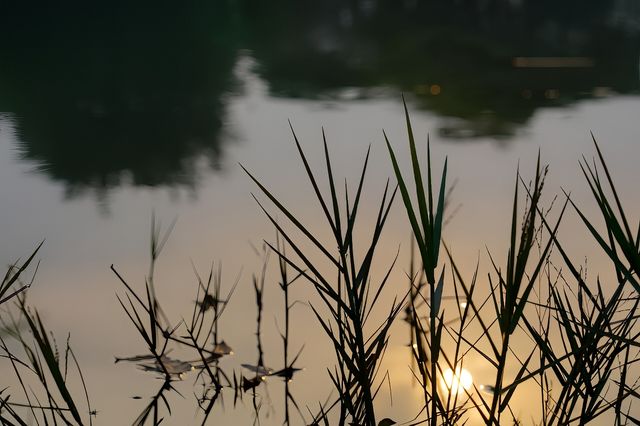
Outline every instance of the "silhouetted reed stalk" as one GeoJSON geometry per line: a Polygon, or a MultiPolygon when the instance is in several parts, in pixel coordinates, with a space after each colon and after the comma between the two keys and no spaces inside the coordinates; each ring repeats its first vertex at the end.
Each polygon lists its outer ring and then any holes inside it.
{"type": "MultiPolygon", "coordinates": [[[[290,283],[288,279],[287,267],[286,260],[280,256],[278,259],[278,263],[280,275],[280,287],[282,291],[284,300],[284,332],[281,333],[281,337],[283,342],[283,364],[285,368],[289,367],[288,359],[289,343],[289,316],[291,307],[289,303],[289,289],[290,283]]],[[[285,378],[284,381],[285,385],[284,396],[284,424],[288,425],[290,424],[289,411],[289,400],[290,396],[289,389],[290,378],[285,378]]],[[[278,237],[276,240],[276,245],[283,254],[286,254],[285,248],[281,245],[278,237]]]]}
{"type": "Polygon", "coordinates": [[[511,223],[510,244],[505,268],[499,267],[489,252],[493,273],[489,275],[489,296],[478,300],[474,297],[477,281],[477,266],[470,285],[466,284],[449,250],[446,254],[453,270],[453,289],[458,305],[458,319],[446,322],[440,309],[444,296],[444,269],[437,280],[438,253],[440,242],[446,173],[446,160],[440,185],[438,203],[434,204],[430,151],[427,145],[427,183],[425,188],[406,105],[405,110],[417,204],[415,208],[389,141],[385,137],[402,197],[421,257],[428,293],[423,295],[421,281],[415,281],[416,273],[411,269],[410,323],[414,332],[413,352],[418,368],[417,378],[423,388],[425,421],[431,424],[454,424],[460,421],[468,408],[473,408],[487,424],[501,424],[503,412],[508,411],[512,421],[518,422],[509,405],[519,385],[533,379],[541,389],[544,425],[590,422],[610,410],[615,410],[616,419],[631,420],[630,415],[622,410],[623,401],[632,396],[637,397],[637,381],[631,386],[627,385],[629,352],[636,346],[638,293],[624,293],[627,282],[637,291],[638,248],[640,244],[640,228],[635,238],[631,232],[600,150],[596,147],[618,210],[617,217],[607,198],[595,167],[584,162],[582,168],[605,219],[607,236],[603,237],[578,209],[579,214],[589,230],[613,262],[619,284],[611,296],[605,296],[599,281],[596,294],[591,291],[555,236],[568,203],[573,204],[568,196],[555,224],[549,224],[539,205],[547,168],[542,169],[538,157],[535,179],[528,185],[517,172],[511,223]],[[443,397],[437,386],[437,377],[442,377],[444,367],[455,371],[462,368],[464,355],[471,351],[478,354],[495,368],[495,381],[491,384],[464,390],[464,401],[457,401],[460,392],[443,397]],[[550,259],[552,248],[556,248],[572,276],[566,278],[561,269],[552,280],[550,259]],[[512,346],[512,337],[517,331],[536,343],[530,351],[519,355],[512,346]],[[521,184],[527,190],[523,222],[518,223],[518,189],[521,184]],[[545,280],[540,278],[546,278],[548,296],[535,303],[531,297],[537,284],[539,293],[545,280]],[[469,339],[464,333],[471,322],[477,324],[482,332],[478,339],[469,339]],[[421,299],[428,310],[426,321],[422,320],[417,302],[421,299]],[[454,347],[444,350],[443,331],[453,339],[454,347]],[[518,368],[515,377],[507,379],[505,372],[514,362],[518,368]],[[524,314],[531,306],[536,308],[538,323],[524,314]],[[551,342],[556,334],[551,326],[559,326],[560,348],[551,342]],[[551,388],[549,373],[561,384],[559,392],[551,388]],[[616,384],[616,397],[610,397],[609,386],[616,384]],[[534,353],[538,353],[539,365],[532,363],[534,353]],[[493,305],[493,312],[488,315],[482,311],[493,305]],[[532,256],[532,248],[538,245],[537,257],[532,256]],[[573,301],[566,293],[576,295],[573,301]],[[542,229],[547,232],[544,243],[542,229]]]}
{"type": "MultiPolygon", "coordinates": [[[[562,350],[554,350],[549,341],[538,334],[525,318],[525,323],[548,362],[553,366],[552,371],[559,382],[563,385],[560,394],[548,408],[545,417],[549,424],[565,424],[569,422],[586,423],[613,409],[615,413],[616,424],[623,424],[628,421],[637,422],[628,412],[623,412],[623,404],[629,397],[638,398],[638,382],[637,378],[628,386],[628,371],[630,353],[638,354],[638,336],[637,325],[639,296],[635,282],[637,275],[635,271],[639,238],[634,239],[629,229],[627,219],[604,159],[594,138],[594,143],[610,189],[614,197],[620,219],[615,215],[599,177],[595,160],[592,167],[584,160],[581,166],[598,205],[603,215],[609,243],[601,236],[567,195],[567,199],[574,207],[589,230],[612,261],[617,281],[610,296],[605,295],[599,276],[595,292],[588,287],[581,272],[573,263],[560,244],[556,241],[557,248],[578,290],[561,293],[557,286],[551,284],[549,292],[552,299],[556,322],[560,326],[562,350]],[[619,390],[612,399],[609,390],[613,382],[619,390]],[[624,259],[617,254],[616,246],[623,247],[624,259]],[[563,364],[556,362],[562,353],[563,364]]],[[[548,223],[543,219],[544,226],[549,228],[548,223]]]]}
{"type": "MultiPolygon", "coordinates": [[[[289,425],[290,419],[289,402],[293,403],[302,420],[305,420],[297,403],[289,389],[290,383],[294,375],[299,369],[295,367],[295,363],[302,352],[304,345],[300,348],[298,352],[291,361],[289,355],[290,337],[290,312],[296,302],[290,302],[289,295],[289,287],[302,276],[299,272],[294,278],[289,278],[287,263],[285,257],[279,255],[278,259],[279,275],[279,285],[282,291],[284,304],[284,330],[280,333],[283,345],[283,368],[280,372],[284,382],[284,424],[289,425]]],[[[278,233],[276,236],[276,246],[281,254],[286,255],[286,250],[284,245],[281,241],[278,233]]]]}
{"type": "Polygon", "coordinates": [[[262,342],[262,320],[264,307],[263,300],[264,291],[267,272],[267,267],[269,260],[269,253],[266,251],[261,272],[259,276],[254,275],[252,279],[255,293],[256,301],[257,318],[256,319],[256,334],[258,358],[257,366],[264,367],[264,352],[262,342]]]}
{"type": "Polygon", "coordinates": [[[166,354],[170,341],[169,337],[174,333],[177,327],[170,327],[167,321],[163,325],[158,314],[162,311],[156,297],[153,279],[156,261],[169,235],[168,231],[163,237],[159,239],[159,230],[155,225],[155,219],[152,219],[151,258],[149,273],[145,282],[145,293],[141,298],[115,268],[112,264],[111,269],[125,287],[127,291],[126,296],[127,304],[119,295],[117,298],[120,304],[147,346],[150,355],[142,355],[126,358],[116,358],[116,362],[123,361],[129,361],[136,362],[150,360],[154,363],[150,365],[142,365],[143,369],[160,372],[164,378],[163,383],[156,394],[151,399],[150,403],[144,408],[139,416],[134,420],[133,424],[143,426],[146,422],[150,417],[154,426],[163,420],[160,416],[160,401],[164,402],[166,411],[170,413],[170,405],[164,393],[174,389],[171,383],[173,379],[172,373],[168,367],[169,359],[166,354]]]}
{"type": "MultiPolygon", "coordinates": [[[[385,132],[384,136],[410,224],[417,244],[427,282],[428,296],[424,299],[428,304],[428,329],[422,327],[415,309],[416,296],[412,296],[412,310],[417,333],[415,341],[423,386],[430,386],[430,393],[425,393],[425,403],[426,415],[432,426],[437,424],[437,413],[443,411],[439,396],[437,379],[442,333],[444,324],[443,315],[440,311],[443,293],[444,277],[444,267],[436,282],[445,199],[447,164],[445,160],[437,201],[434,205],[430,151],[427,147],[427,187],[425,191],[422,175],[417,154],[415,141],[407,109],[405,104],[405,116],[408,135],[417,204],[417,214],[391,145],[385,132]],[[428,333],[427,348],[422,347],[422,336],[424,332],[428,333]]],[[[416,290],[416,295],[420,290],[420,285],[416,290]]]]}
{"type": "Polygon", "coordinates": [[[264,354],[262,342],[262,322],[264,305],[263,304],[263,298],[268,265],[270,254],[268,249],[265,249],[263,255],[263,263],[260,275],[253,275],[252,280],[255,296],[257,317],[256,318],[256,333],[257,351],[258,357],[254,377],[250,379],[244,379],[244,383],[252,391],[252,403],[255,414],[255,420],[254,424],[259,424],[259,411],[262,404],[258,402],[256,391],[257,386],[262,383],[266,376],[272,372],[264,366],[264,354]]]}
{"type": "MultiPolygon", "coordinates": [[[[491,400],[487,422],[499,424],[500,420],[500,414],[507,408],[508,402],[513,395],[513,391],[504,393],[500,390],[504,389],[504,372],[507,367],[510,350],[510,340],[517,328],[521,319],[538,276],[544,265],[548,254],[552,246],[553,238],[549,239],[542,253],[535,262],[534,272],[527,274],[526,269],[535,242],[537,213],[546,172],[540,169],[540,157],[538,156],[535,179],[532,190],[529,194],[530,202],[526,209],[519,238],[517,237],[518,223],[517,219],[518,211],[518,191],[520,175],[517,174],[514,195],[511,229],[510,244],[505,272],[494,262],[493,257],[489,254],[497,279],[497,290],[491,293],[494,308],[497,316],[500,333],[500,341],[493,344],[498,350],[496,354],[496,380],[494,386],[495,391],[491,400]]],[[[523,362],[516,380],[526,372],[534,351],[532,351],[523,362]]],[[[556,225],[551,231],[551,235],[555,236],[566,206],[566,202],[556,225]]],[[[492,275],[489,275],[489,283],[493,289],[492,275]]]]}
{"type": "MultiPolygon", "coordinates": [[[[18,266],[17,262],[8,268],[0,284],[0,306],[27,290],[31,286],[33,279],[27,284],[19,285],[17,289],[13,286],[16,284],[21,284],[20,277],[29,266],[45,241],[42,241],[22,265],[18,266]]],[[[38,267],[36,266],[33,276],[35,277],[38,267]]]]}
{"type": "Polygon", "coordinates": [[[224,386],[231,386],[232,384],[229,378],[219,366],[219,358],[231,352],[225,342],[219,339],[219,319],[226,309],[229,300],[235,291],[240,278],[240,273],[225,298],[222,294],[222,267],[219,263],[217,270],[212,264],[205,284],[194,266],[194,272],[198,281],[198,285],[191,323],[187,329],[188,336],[199,356],[199,362],[201,369],[197,376],[202,379],[202,394],[198,401],[200,407],[203,411],[204,415],[202,423],[204,425],[213,409],[214,405],[218,399],[224,386]],[[207,350],[209,339],[213,342],[213,350],[207,350]],[[212,311],[212,315],[207,315],[208,311],[212,311]]]}
{"type": "Polygon", "coordinates": [[[141,297],[112,265],[111,268],[126,289],[126,304],[119,295],[118,300],[147,346],[148,354],[120,358],[116,358],[116,362],[123,361],[135,362],[142,370],[160,373],[163,379],[163,384],[134,422],[137,425],[144,425],[149,420],[155,425],[162,421],[160,401],[168,414],[172,411],[166,395],[169,391],[177,392],[171,383],[176,380],[181,380],[185,374],[195,369],[201,370],[196,377],[202,380],[203,391],[198,403],[204,414],[203,424],[205,424],[224,385],[230,386],[231,382],[224,372],[218,368],[218,359],[233,352],[223,341],[219,341],[218,321],[237,285],[239,276],[225,299],[221,299],[221,267],[216,271],[211,266],[205,286],[199,274],[194,271],[198,282],[196,297],[189,325],[183,319],[173,326],[164,313],[156,296],[154,282],[155,265],[172,229],[173,225],[163,234],[152,217],[151,254],[149,274],[146,279],[144,293],[141,297]],[[191,361],[181,361],[167,356],[171,344],[176,344],[194,350],[198,357],[191,361]],[[185,335],[178,335],[177,330],[184,328],[185,335]],[[213,293],[209,292],[213,284],[213,293]]]}
{"type": "MultiPolygon", "coordinates": [[[[289,356],[289,323],[290,311],[295,303],[289,302],[289,286],[302,276],[298,273],[293,279],[289,278],[286,260],[279,255],[278,262],[280,276],[278,286],[282,291],[285,303],[284,308],[285,323],[284,330],[279,332],[283,342],[283,366],[278,370],[273,370],[265,365],[262,341],[262,329],[264,302],[264,295],[267,272],[271,249],[266,244],[263,253],[263,262],[261,273],[253,276],[252,280],[256,303],[256,334],[258,359],[256,364],[242,364],[242,367],[254,373],[253,377],[248,378],[241,375],[240,378],[242,391],[246,392],[251,391],[252,397],[252,404],[255,414],[254,423],[259,424],[260,420],[259,412],[263,404],[263,399],[258,397],[257,388],[271,376],[283,378],[284,382],[284,424],[290,424],[289,402],[293,403],[304,422],[304,417],[289,388],[289,384],[294,374],[301,369],[294,367],[304,347],[304,344],[291,360],[289,356]]],[[[276,246],[282,254],[286,249],[277,234],[276,239],[276,246]]],[[[236,389],[236,398],[242,394],[236,389]]],[[[236,387],[239,380],[234,377],[236,387]]]]}
{"type": "Polygon", "coordinates": [[[248,171],[244,169],[260,189],[298,231],[321,253],[335,271],[337,278],[331,278],[332,274],[323,273],[324,267],[305,253],[289,232],[280,225],[256,197],[257,202],[298,258],[296,260],[270,245],[286,262],[311,283],[330,314],[330,320],[325,319],[312,303],[312,308],[321,326],[334,345],[338,364],[329,374],[339,394],[340,405],[339,424],[345,424],[348,416],[350,422],[361,425],[376,425],[374,403],[380,385],[376,381],[379,365],[388,341],[388,330],[404,302],[404,296],[399,304],[395,299],[384,320],[369,336],[365,330],[365,324],[386,283],[395,259],[377,287],[371,285],[370,273],[374,255],[396,191],[389,196],[387,183],[379,208],[370,243],[361,262],[357,262],[353,234],[369,157],[367,153],[353,201],[349,197],[348,187],[345,182],[344,204],[339,203],[326,140],[323,132],[325,160],[330,196],[328,200],[323,195],[295,133],[293,137],[309,180],[331,231],[335,246],[323,245],[317,237],[256,178],[248,171]]]}
{"type": "Polygon", "coordinates": [[[27,409],[31,416],[30,422],[49,424],[61,422],[70,425],[92,424],[94,412],[92,409],[85,380],[77,359],[70,345],[70,336],[67,337],[62,357],[56,342],[44,325],[38,311],[27,306],[25,292],[32,284],[38,269],[37,265],[28,283],[24,283],[21,278],[34,259],[42,244],[41,242],[27,260],[20,266],[16,263],[9,268],[0,285],[0,305],[11,300],[16,300],[18,317],[7,311],[0,319],[0,322],[8,336],[21,348],[24,355],[19,357],[17,352],[11,349],[4,337],[0,333],[0,357],[8,360],[19,383],[26,402],[15,401],[4,387],[0,392],[0,423],[10,425],[27,425],[23,417],[17,410],[21,408],[27,409]],[[66,379],[74,368],[82,386],[87,412],[82,412],[66,379]],[[21,329],[24,320],[30,334],[26,335],[21,329]]]}

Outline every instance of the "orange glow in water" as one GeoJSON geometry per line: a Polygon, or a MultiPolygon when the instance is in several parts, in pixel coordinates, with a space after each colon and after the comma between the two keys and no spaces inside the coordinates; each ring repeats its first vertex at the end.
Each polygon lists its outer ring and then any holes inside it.
{"type": "Polygon", "coordinates": [[[451,369],[446,369],[443,373],[441,381],[441,385],[444,390],[453,394],[457,394],[471,389],[473,382],[470,372],[463,368],[457,367],[455,372],[451,369]]]}

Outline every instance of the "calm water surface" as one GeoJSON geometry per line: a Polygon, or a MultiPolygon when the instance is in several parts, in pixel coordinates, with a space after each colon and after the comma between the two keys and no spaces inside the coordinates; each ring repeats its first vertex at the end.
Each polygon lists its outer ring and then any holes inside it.
{"type": "MultiPolygon", "coordinates": [[[[38,277],[29,297],[61,341],[68,330],[86,376],[99,424],[123,424],[134,420],[144,403],[130,397],[151,395],[158,382],[131,365],[113,364],[114,356],[139,354],[145,350],[114,296],[123,292],[109,268],[112,263],[141,289],[148,266],[149,229],[152,212],[166,224],[177,218],[176,226],[158,266],[157,283],[160,298],[174,319],[189,315],[196,284],[191,262],[204,273],[212,260],[222,262],[228,287],[241,272],[240,285],[221,323],[221,332],[236,354],[224,362],[229,370],[256,361],[255,306],[250,276],[259,271],[261,260],[251,249],[275,234],[249,193],[257,191],[237,163],[253,171],[318,232],[326,232],[295,152],[287,120],[291,121],[315,167],[321,171],[321,127],[327,134],[336,174],[355,181],[368,146],[372,147],[364,215],[372,220],[384,183],[392,174],[381,131],[385,129],[401,158],[408,159],[400,93],[404,93],[421,142],[429,133],[437,165],[448,155],[451,176],[457,183],[450,197],[453,214],[444,235],[468,273],[479,257],[486,267],[485,245],[500,256],[504,254],[515,169],[531,177],[538,149],[551,168],[546,190],[549,201],[564,188],[586,209],[594,208],[578,166],[581,155],[593,156],[590,130],[600,142],[627,209],[637,219],[640,209],[638,160],[640,156],[640,10],[633,2],[615,1],[550,8],[551,2],[471,3],[463,7],[435,1],[396,3],[372,0],[350,2],[282,2],[269,6],[249,1],[212,2],[207,8],[133,8],[125,3],[95,8],[80,4],[36,13],[11,5],[0,19],[0,259],[6,264],[28,253],[45,237],[38,277]]],[[[297,401],[310,406],[327,397],[331,385],[324,369],[331,365],[329,343],[318,328],[307,304],[294,307],[293,348],[306,344],[298,365],[307,367],[292,383],[297,401]]],[[[401,420],[411,420],[420,397],[409,372],[408,329],[398,323],[386,357],[393,385],[393,405],[382,396],[380,412],[401,420]]],[[[375,268],[380,275],[400,246],[400,260],[385,302],[406,289],[409,231],[402,208],[394,206],[375,268]]],[[[278,324],[282,324],[282,300],[274,278],[266,287],[264,334],[266,364],[279,365],[281,358],[278,324]]],[[[576,259],[586,259],[592,276],[611,272],[572,213],[559,234],[576,259]]],[[[274,379],[262,393],[262,424],[282,424],[282,385],[274,379]]],[[[250,397],[233,410],[230,393],[218,415],[224,424],[247,424],[253,420],[250,397]]],[[[172,395],[177,418],[189,423],[197,416],[190,380],[177,386],[187,399],[172,395]]],[[[297,300],[314,300],[312,292],[302,281],[293,290],[297,300]]],[[[483,364],[467,364],[475,377],[482,377],[483,364]]],[[[11,372],[2,363],[0,377],[11,372]]]]}

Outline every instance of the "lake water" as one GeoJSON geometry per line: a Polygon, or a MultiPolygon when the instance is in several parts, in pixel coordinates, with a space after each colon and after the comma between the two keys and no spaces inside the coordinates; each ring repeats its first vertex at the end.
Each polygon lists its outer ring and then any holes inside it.
{"type": "MultiPolygon", "coordinates": [[[[236,353],[224,362],[229,370],[256,362],[255,305],[251,277],[263,262],[252,247],[275,239],[274,230],[251,196],[265,200],[239,166],[244,164],[317,232],[327,232],[296,152],[287,120],[291,121],[316,171],[322,172],[322,127],[326,132],[335,174],[356,184],[368,145],[372,149],[363,215],[373,221],[384,183],[393,174],[382,134],[385,129],[406,171],[409,165],[401,93],[405,95],[423,157],[428,133],[437,170],[448,156],[450,180],[457,182],[451,194],[451,217],[443,235],[468,274],[479,259],[487,267],[486,247],[504,259],[516,167],[532,178],[538,151],[551,168],[545,189],[547,203],[564,189],[594,218],[597,213],[578,163],[583,154],[589,159],[595,154],[590,132],[598,139],[625,205],[633,219],[640,213],[638,190],[640,149],[640,8],[630,0],[556,6],[551,2],[470,2],[464,6],[434,1],[277,2],[274,6],[246,0],[187,7],[155,5],[152,9],[118,2],[102,7],[80,3],[33,12],[20,5],[4,6],[0,24],[0,259],[6,264],[27,256],[42,238],[41,265],[29,298],[62,343],[68,331],[85,374],[98,424],[126,424],[134,420],[147,398],[160,383],[133,365],[113,364],[114,357],[144,353],[145,347],[115,298],[125,292],[109,268],[112,263],[140,290],[148,269],[151,214],[167,225],[178,220],[156,270],[157,292],[170,317],[189,317],[197,286],[191,263],[204,274],[212,261],[222,262],[224,287],[229,288],[240,273],[239,286],[221,321],[221,335],[236,353]]],[[[297,402],[314,410],[332,388],[325,369],[333,365],[331,343],[321,332],[307,302],[317,300],[307,283],[298,282],[291,297],[303,301],[292,310],[292,352],[306,345],[297,364],[306,368],[291,383],[297,402]]],[[[407,325],[398,322],[384,364],[391,370],[393,405],[386,394],[381,397],[380,412],[399,420],[411,420],[421,397],[411,378],[407,325]]],[[[395,203],[374,270],[380,276],[399,248],[400,258],[382,306],[407,289],[409,229],[402,206],[395,203]]],[[[266,365],[278,366],[281,360],[282,299],[273,264],[266,287],[263,332],[266,365]]],[[[612,270],[572,211],[561,228],[560,238],[579,263],[586,259],[591,277],[610,274],[612,270]]],[[[282,384],[274,380],[260,390],[262,424],[282,424],[282,384]]],[[[255,418],[249,395],[234,410],[232,393],[213,413],[223,424],[249,424],[255,418]]],[[[197,412],[190,380],[176,385],[186,398],[170,396],[176,413],[168,424],[196,422],[197,412]]],[[[0,378],[11,374],[10,366],[0,362],[0,378]]],[[[471,371],[482,376],[481,362],[471,371]]],[[[526,418],[526,400],[519,412],[526,418]]]]}

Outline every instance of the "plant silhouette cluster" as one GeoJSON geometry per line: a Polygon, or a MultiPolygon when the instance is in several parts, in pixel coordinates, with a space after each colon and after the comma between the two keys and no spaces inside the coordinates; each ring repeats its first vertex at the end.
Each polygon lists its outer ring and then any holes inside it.
{"type": "MultiPolygon", "coordinates": [[[[262,195],[253,197],[277,231],[275,241],[263,244],[263,269],[251,279],[255,295],[257,354],[256,364],[242,364],[243,371],[228,371],[219,361],[233,352],[221,337],[220,321],[241,278],[223,291],[222,267],[213,265],[204,277],[195,271],[197,290],[190,318],[170,321],[155,293],[154,268],[173,225],[164,233],[152,218],[150,269],[141,290],[129,283],[114,266],[110,267],[125,290],[117,299],[147,348],[144,354],[117,357],[115,362],[129,362],[161,379],[161,384],[132,424],[159,424],[171,414],[171,394],[176,392],[174,381],[192,377],[202,425],[214,421],[217,404],[230,391],[235,402],[249,394],[258,424],[263,401],[256,390],[271,376],[284,381],[284,424],[386,426],[402,421],[406,424],[453,425],[479,421],[488,425],[523,423],[513,403],[533,387],[539,391],[536,423],[551,426],[608,421],[617,425],[640,423],[632,408],[638,397],[638,309],[640,290],[640,224],[634,232],[600,148],[594,140],[597,157],[592,162],[583,157],[580,166],[604,221],[604,230],[600,230],[566,192],[545,208],[542,197],[547,170],[538,157],[531,181],[516,171],[507,254],[504,261],[488,252],[490,269],[483,280],[479,261],[470,277],[464,276],[464,270],[442,238],[447,202],[447,160],[439,180],[433,177],[431,150],[427,143],[426,167],[421,165],[410,119],[405,105],[411,168],[403,171],[390,140],[384,135],[397,183],[384,185],[372,227],[362,233],[362,198],[369,157],[367,152],[356,186],[340,185],[332,165],[327,141],[323,134],[325,178],[318,177],[294,132],[294,143],[329,232],[330,243],[310,228],[264,182],[242,166],[262,195]],[[302,410],[290,387],[303,346],[293,353],[290,334],[292,302],[290,285],[310,285],[318,297],[308,303],[335,352],[335,364],[327,369],[334,388],[328,399],[313,410],[302,410]],[[393,325],[403,310],[411,334],[411,373],[422,391],[421,409],[406,419],[379,418],[379,393],[389,376],[382,365],[393,325]],[[399,255],[387,260],[381,277],[372,273],[382,235],[393,201],[399,192],[412,232],[412,250],[407,289],[391,289],[390,277],[399,255]],[[570,258],[557,234],[569,208],[574,210],[613,267],[614,280],[589,282],[584,269],[570,258]],[[275,256],[279,274],[277,281],[284,303],[283,356],[280,369],[265,366],[262,341],[264,290],[270,281],[267,265],[275,256]],[[467,360],[475,357],[486,363],[491,380],[483,384],[462,381],[467,360]],[[168,356],[176,346],[190,352],[194,358],[185,360],[168,356]],[[553,202],[564,198],[556,218],[551,219],[553,202]],[[382,296],[386,291],[397,294],[392,300],[382,296]]],[[[91,424],[95,415],[78,361],[68,341],[61,352],[35,309],[27,307],[24,277],[38,252],[39,246],[28,259],[9,268],[0,286],[0,303],[3,307],[0,355],[12,368],[20,388],[0,388],[0,423],[9,425],[44,424],[91,424]]]]}

